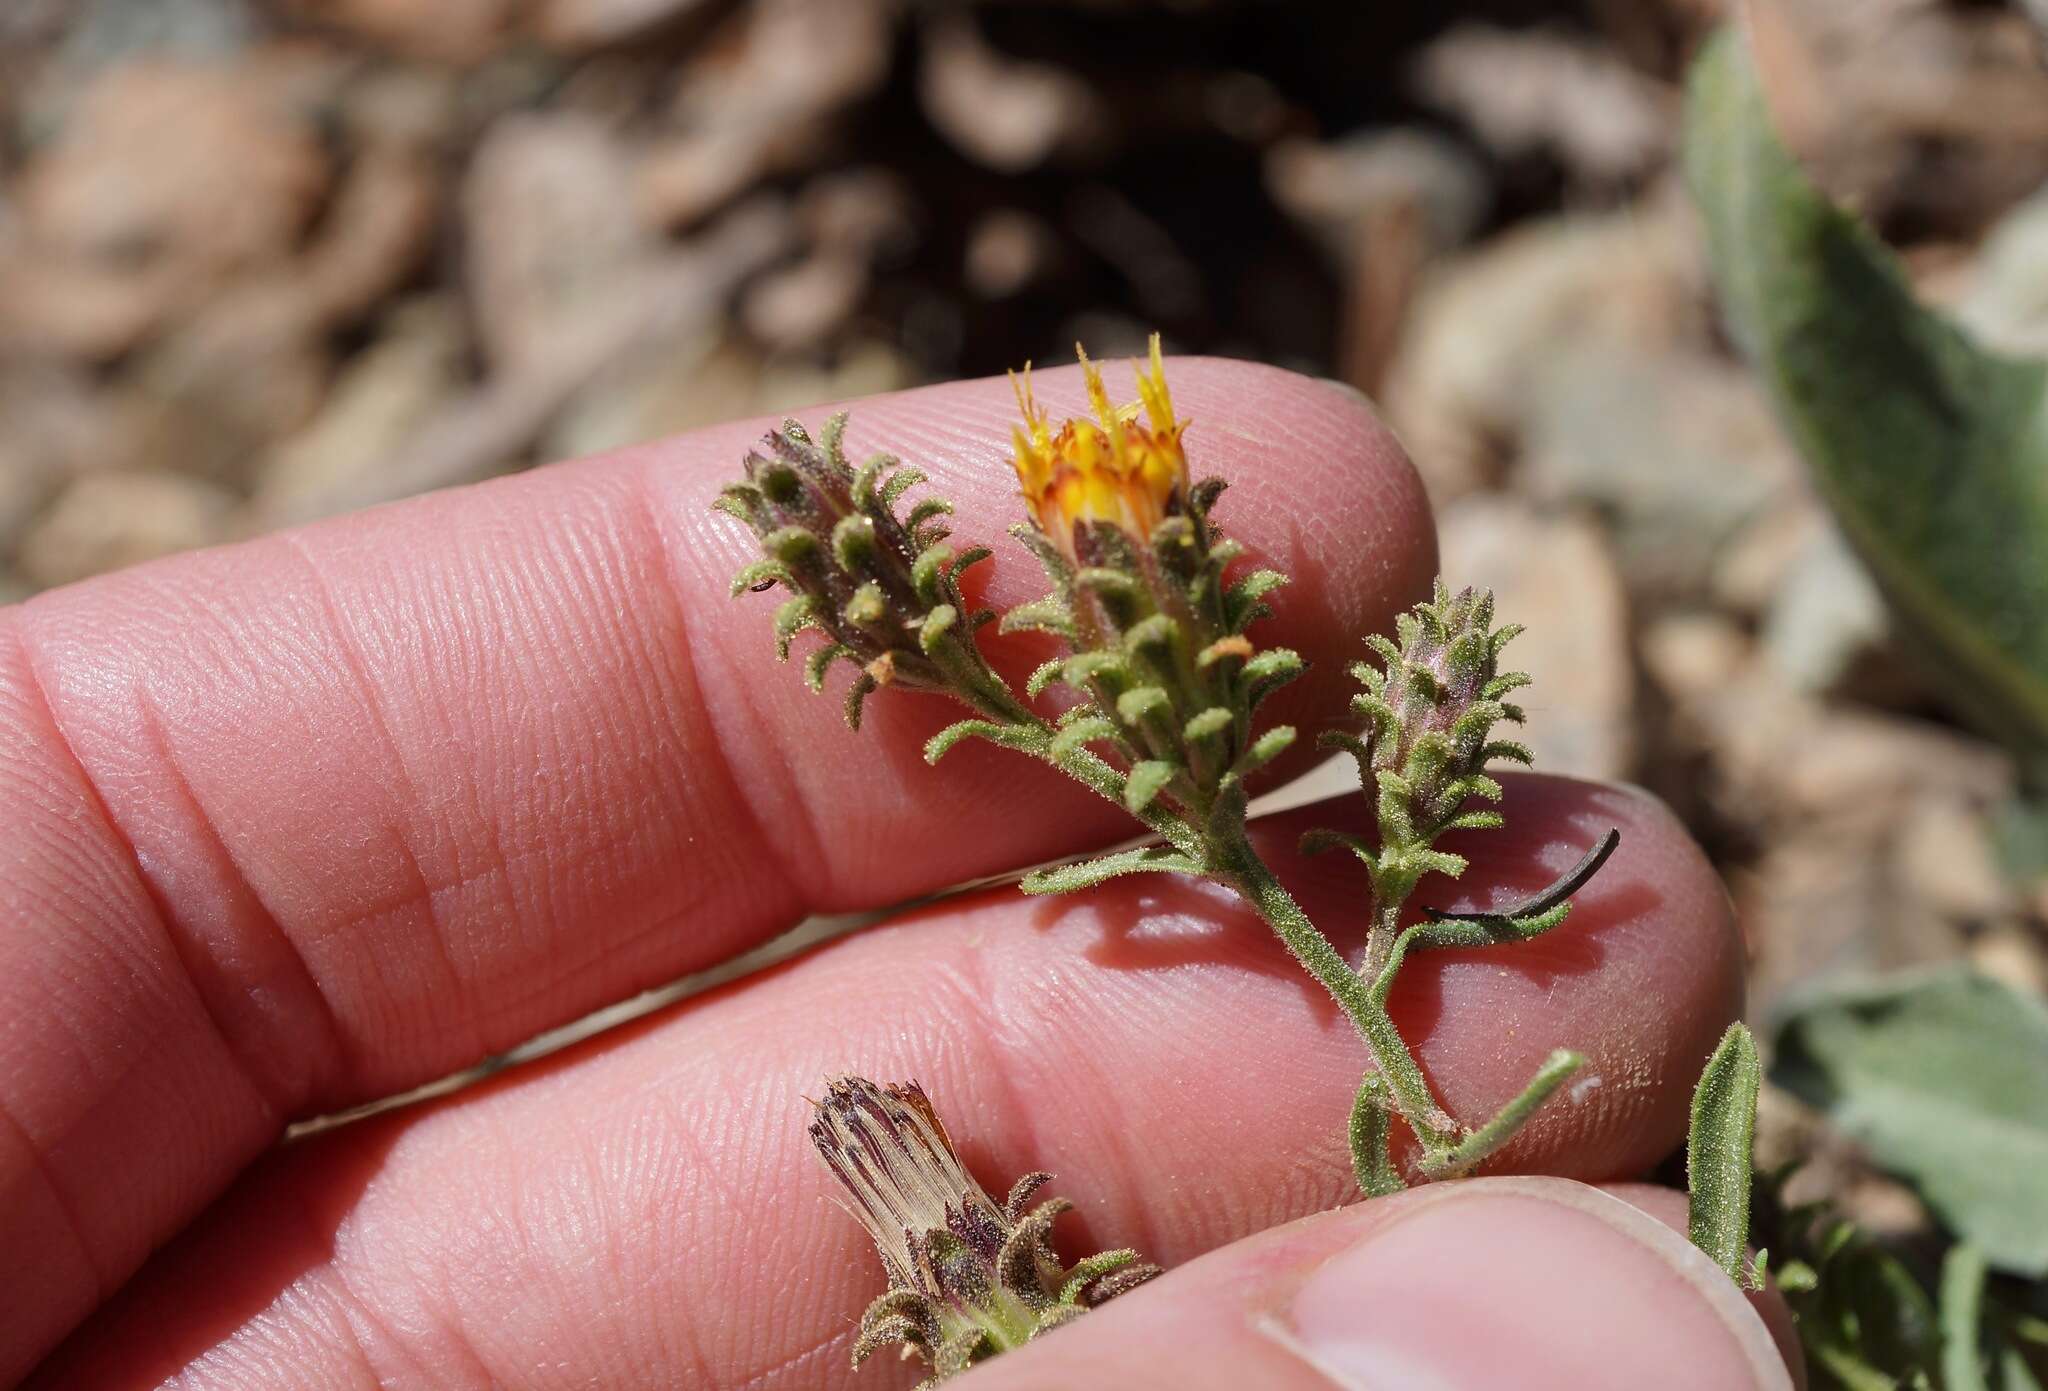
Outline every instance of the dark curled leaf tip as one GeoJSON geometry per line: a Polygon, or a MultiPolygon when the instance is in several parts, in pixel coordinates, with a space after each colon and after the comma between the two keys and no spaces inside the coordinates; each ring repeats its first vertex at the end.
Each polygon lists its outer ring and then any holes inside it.
{"type": "Polygon", "coordinates": [[[1437,920],[1460,921],[1482,921],[1505,918],[1524,918],[1547,912],[1561,905],[1591,881],[1619,846],[1621,837],[1618,828],[1610,828],[1576,865],[1550,886],[1522,904],[1479,911],[1453,911],[1430,908],[1424,910],[1426,916],[1437,920]]]}

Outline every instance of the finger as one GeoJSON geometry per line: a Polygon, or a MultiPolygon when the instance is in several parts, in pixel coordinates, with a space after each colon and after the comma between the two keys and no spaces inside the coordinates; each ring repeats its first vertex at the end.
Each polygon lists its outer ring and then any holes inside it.
{"type": "MultiPolygon", "coordinates": [[[[115,1309],[75,1337],[44,1383],[69,1388],[157,1383],[183,1371],[188,1388],[254,1386],[269,1366],[305,1367],[308,1386],[351,1377],[439,1376],[455,1384],[795,1387],[888,1386],[844,1376],[853,1323],[881,1276],[804,1140],[807,1103],[829,1073],[922,1079],[990,1187],[1048,1168],[1084,1214],[1064,1233],[1070,1251],[1131,1245],[1168,1264],[1357,1196],[1341,1130],[1364,1064],[1360,1042],[1258,922],[1206,887],[1160,878],[1117,881],[1062,901],[993,894],[921,911],[447,1103],[345,1129],[281,1155],[144,1273],[115,1309]]],[[[1642,1172],[1681,1140],[1690,1085],[1739,1001],[1740,957],[1726,903],[1709,867],[1666,811],[1641,794],[1558,779],[1507,779],[1507,825],[1469,873],[1475,900],[1546,883],[1610,825],[1623,844],[1552,941],[1413,960],[1395,1001],[1438,1091],[1461,1119],[1490,1115],[1559,1044],[1584,1050],[1593,1085],[1558,1098],[1502,1160],[1523,1169],[1598,1180],[1642,1172]]],[[[1321,924],[1357,923],[1359,880],[1287,852],[1308,817],[1259,825],[1259,841],[1321,924]]]]}
{"type": "MultiPolygon", "coordinates": [[[[807,911],[874,904],[1123,833],[1121,815],[1058,778],[969,749],[932,775],[917,750],[951,707],[929,696],[880,699],[861,738],[772,660],[764,598],[727,599],[727,581],[754,543],[706,505],[764,426],[758,420],[149,567],[0,611],[0,1129],[0,1249],[48,1249],[48,1266],[0,1273],[0,1379],[109,1289],[292,1117],[405,1088],[763,939],[807,911]]],[[[1252,549],[1296,573],[1269,634],[1321,662],[1292,707],[1304,721],[1342,706],[1341,655],[1425,585],[1434,554],[1413,471],[1367,409],[1339,390],[1254,365],[1195,361],[1174,366],[1196,463],[1238,481],[1219,515],[1252,549]]],[[[981,381],[873,401],[854,414],[851,447],[892,449],[928,468],[971,527],[995,536],[1016,507],[1003,450],[1013,406],[1005,383],[981,381]]],[[[996,604],[1032,595],[1031,558],[1007,546],[988,584],[996,604]]],[[[1081,401],[1073,373],[1045,374],[1055,409],[1081,401]]]]}
{"type": "Polygon", "coordinates": [[[1119,1298],[1057,1333],[980,1368],[958,1383],[962,1391],[1085,1385],[1147,1390],[1379,1391],[1383,1388],[1426,1388],[1430,1391],[1641,1391],[1790,1391],[1796,1380],[1763,1318],[1749,1296],[1659,1217],[1598,1189],[1558,1179],[1499,1178],[1444,1184],[1309,1219],[1224,1248],[1119,1298]]]}

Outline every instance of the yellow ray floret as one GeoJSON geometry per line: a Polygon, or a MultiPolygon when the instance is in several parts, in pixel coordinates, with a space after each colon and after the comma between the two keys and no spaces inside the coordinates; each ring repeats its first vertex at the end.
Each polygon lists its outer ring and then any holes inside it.
{"type": "Polygon", "coordinates": [[[1151,337],[1149,369],[1136,369],[1139,401],[1118,408],[1111,403],[1096,365],[1076,345],[1095,419],[1071,418],[1054,430],[1032,393],[1028,368],[1012,378],[1024,424],[1012,430],[1016,467],[1024,497],[1041,529],[1070,562],[1077,563],[1076,528],[1087,523],[1113,523],[1137,544],[1148,544],[1154,529],[1185,498],[1189,474],[1180,438],[1186,426],[1174,418],[1157,334],[1151,337]]]}

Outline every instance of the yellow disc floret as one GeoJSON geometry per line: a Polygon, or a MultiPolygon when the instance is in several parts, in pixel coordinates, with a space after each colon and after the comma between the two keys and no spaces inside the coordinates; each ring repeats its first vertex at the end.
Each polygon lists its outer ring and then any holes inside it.
{"type": "Polygon", "coordinates": [[[1029,369],[1013,379],[1024,424],[1013,430],[1016,466],[1025,499],[1041,529],[1070,563],[1078,564],[1076,528],[1087,523],[1117,525],[1136,545],[1148,544],[1154,530],[1185,498],[1189,474],[1180,438],[1186,423],[1175,421],[1156,333],[1150,341],[1150,365],[1136,371],[1140,401],[1121,407],[1112,406],[1097,367],[1076,345],[1095,419],[1071,418],[1054,431],[1030,390],[1029,369]]]}

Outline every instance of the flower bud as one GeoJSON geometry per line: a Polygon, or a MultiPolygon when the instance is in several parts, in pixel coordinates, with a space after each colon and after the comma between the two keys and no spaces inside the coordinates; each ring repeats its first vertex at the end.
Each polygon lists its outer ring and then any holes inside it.
{"type": "Polygon", "coordinates": [[[884,683],[913,689],[958,691],[963,685],[995,682],[967,635],[985,616],[979,613],[955,628],[964,608],[957,581],[960,572],[988,553],[977,549],[956,557],[945,542],[950,504],[928,497],[899,518],[895,504],[926,476],[889,455],[877,455],[855,469],[842,450],[845,415],[829,419],[818,442],[796,420],[788,420],[744,459],[745,480],[728,486],[714,505],[750,525],[762,543],[763,558],[743,569],[733,582],[733,595],[779,585],[791,592],[774,619],[778,653],[786,661],[793,637],[808,629],[822,632],[826,642],[807,659],[806,676],[814,690],[822,689],[828,668],[842,659],[859,668],[847,700],[847,721],[858,729],[864,697],[884,683]]]}

